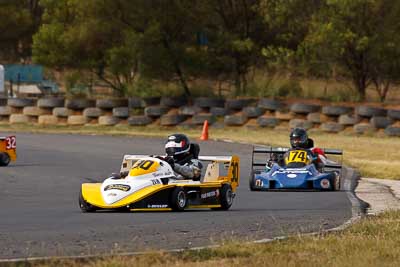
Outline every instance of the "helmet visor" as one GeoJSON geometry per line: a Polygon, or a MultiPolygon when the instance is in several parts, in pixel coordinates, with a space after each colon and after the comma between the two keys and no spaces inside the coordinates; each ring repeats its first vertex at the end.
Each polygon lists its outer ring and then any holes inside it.
{"type": "Polygon", "coordinates": [[[171,156],[179,154],[185,152],[184,149],[185,143],[184,141],[178,142],[172,141],[168,141],[165,146],[165,149],[168,156],[171,156]]]}

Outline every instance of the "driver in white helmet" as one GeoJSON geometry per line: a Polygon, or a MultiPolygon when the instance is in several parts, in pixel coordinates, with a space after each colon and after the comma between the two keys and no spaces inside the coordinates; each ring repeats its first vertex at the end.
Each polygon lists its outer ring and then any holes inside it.
{"type": "Polygon", "coordinates": [[[198,156],[200,148],[197,144],[191,143],[186,135],[182,134],[171,134],[165,144],[165,151],[167,155],[165,159],[172,167],[176,175],[177,179],[191,179],[197,181],[199,181],[201,177],[202,163],[198,160],[198,156]]]}

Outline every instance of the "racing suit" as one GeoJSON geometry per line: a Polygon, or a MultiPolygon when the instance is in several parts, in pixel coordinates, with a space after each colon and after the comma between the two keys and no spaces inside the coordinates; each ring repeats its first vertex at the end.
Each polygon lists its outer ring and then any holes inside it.
{"type": "Polygon", "coordinates": [[[202,167],[203,167],[202,163],[197,159],[190,159],[183,162],[181,161],[177,162],[174,164],[173,169],[175,173],[178,180],[191,179],[198,181],[200,180],[202,167]]]}

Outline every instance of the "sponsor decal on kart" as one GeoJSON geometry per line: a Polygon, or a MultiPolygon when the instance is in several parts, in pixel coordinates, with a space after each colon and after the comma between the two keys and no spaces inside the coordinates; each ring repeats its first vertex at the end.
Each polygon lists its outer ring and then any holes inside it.
{"type": "Polygon", "coordinates": [[[218,190],[208,192],[206,193],[202,193],[201,195],[201,199],[204,199],[214,197],[218,197],[219,195],[219,190],[217,189],[218,190]]]}
{"type": "Polygon", "coordinates": [[[128,185],[120,184],[110,184],[112,185],[107,185],[104,189],[104,191],[113,190],[113,189],[120,190],[126,192],[130,190],[132,188],[128,185]]]}
{"type": "Polygon", "coordinates": [[[166,204],[149,204],[148,203],[147,208],[166,208],[169,206],[166,204]]]}
{"type": "Polygon", "coordinates": [[[259,187],[263,186],[263,181],[259,179],[257,179],[255,183],[256,185],[257,186],[261,186],[259,187]]]}
{"type": "Polygon", "coordinates": [[[320,183],[322,188],[327,189],[330,187],[330,183],[328,179],[322,179],[320,183]]]}
{"type": "Polygon", "coordinates": [[[286,176],[289,178],[296,178],[297,176],[298,175],[294,173],[290,173],[286,176]]]}

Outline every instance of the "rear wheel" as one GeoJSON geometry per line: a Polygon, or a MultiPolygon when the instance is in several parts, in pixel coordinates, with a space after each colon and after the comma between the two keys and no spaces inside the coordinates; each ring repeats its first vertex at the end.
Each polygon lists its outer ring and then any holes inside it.
{"type": "Polygon", "coordinates": [[[173,211],[183,211],[185,208],[187,204],[187,195],[183,188],[181,187],[177,187],[172,191],[170,199],[170,205],[173,211]]]}
{"type": "Polygon", "coordinates": [[[340,189],[340,175],[338,173],[334,172],[335,178],[334,177],[333,191],[339,191],[340,189]]]}
{"type": "Polygon", "coordinates": [[[0,166],[8,166],[10,162],[10,158],[8,154],[9,153],[0,153],[0,166]]]}
{"type": "Polygon", "coordinates": [[[222,210],[228,210],[231,206],[233,203],[234,193],[233,193],[231,185],[227,184],[224,184],[221,189],[220,196],[221,211],[222,210]]]}
{"type": "Polygon", "coordinates": [[[85,201],[82,194],[82,191],[80,191],[79,196],[79,205],[83,213],[84,212],[95,212],[96,210],[96,208],[90,204],[85,201]]]}

